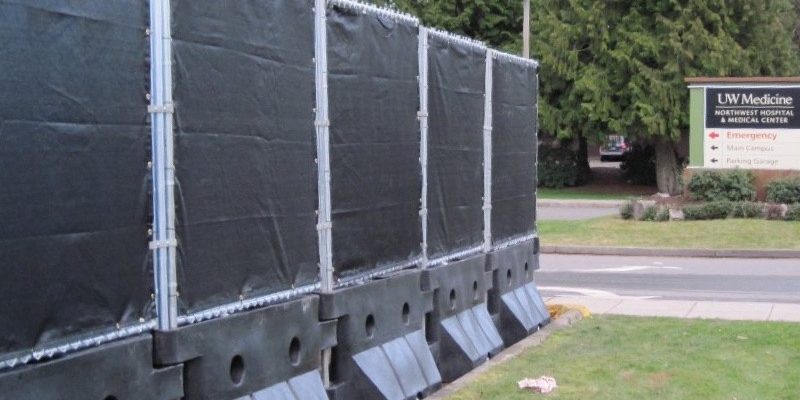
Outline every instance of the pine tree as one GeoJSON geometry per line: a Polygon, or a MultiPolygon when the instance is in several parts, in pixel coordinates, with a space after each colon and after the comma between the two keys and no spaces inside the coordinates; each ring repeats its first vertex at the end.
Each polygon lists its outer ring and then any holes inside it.
{"type": "MultiPolygon", "coordinates": [[[[532,0],[532,55],[540,61],[540,125],[543,133],[562,139],[598,138],[609,133],[619,133],[638,141],[655,145],[659,191],[675,193],[679,190],[678,177],[680,170],[674,149],[675,142],[688,132],[688,94],[683,79],[690,76],[781,76],[797,74],[800,69],[797,34],[799,0],[532,0]]],[[[486,41],[489,45],[519,52],[522,8],[520,0],[381,0],[402,10],[419,16],[425,24],[460,33],[486,41]]]]}

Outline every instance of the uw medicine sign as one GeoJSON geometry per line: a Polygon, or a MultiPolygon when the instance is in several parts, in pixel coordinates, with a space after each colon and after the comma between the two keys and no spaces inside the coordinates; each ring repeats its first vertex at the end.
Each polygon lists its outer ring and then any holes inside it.
{"type": "Polygon", "coordinates": [[[773,170],[800,170],[800,79],[790,78],[689,78],[690,88],[690,166],[706,168],[773,170]]]}
{"type": "Polygon", "coordinates": [[[763,169],[800,169],[800,91],[800,87],[742,88],[710,88],[705,88],[704,167],[763,169]]]}

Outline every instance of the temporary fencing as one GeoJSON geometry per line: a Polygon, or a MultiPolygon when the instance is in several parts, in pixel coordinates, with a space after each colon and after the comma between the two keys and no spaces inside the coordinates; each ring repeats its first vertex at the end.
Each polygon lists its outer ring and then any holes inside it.
{"type": "Polygon", "coordinates": [[[429,394],[545,324],[549,318],[532,279],[539,262],[535,220],[538,74],[536,62],[490,49],[480,42],[423,26],[411,15],[348,0],[150,0],[84,1],[0,0],[0,185],[0,268],[0,398],[19,399],[411,399],[429,394]]]}

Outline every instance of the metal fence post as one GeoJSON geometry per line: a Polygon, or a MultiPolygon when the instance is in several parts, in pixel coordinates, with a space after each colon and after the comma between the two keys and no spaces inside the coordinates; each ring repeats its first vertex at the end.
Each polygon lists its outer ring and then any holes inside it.
{"type": "MultiPolygon", "coordinates": [[[[317,222],[320,278],[320,285],[322,293],[331,293],[334,288],[334,281],[332,259],[332,239],[330,171],[330,140],[328,108],[327,29],[326,18],[327,0],[315,0],[314,12],[315,72],[315,80],[316,112],[315,123],[317,147],[318,191],[318,218],[317,222]]],[[[324,349],[322,353],[322,366],[323,384],[328,388],[331,382],[330,371],[330,366],[332,354],[331,349],[324,349]]]]}
{"type": "Polygon", "coordinates": [[[485,76],[485,90],[483,140],[484,144],[483,148],[484,152],[484,192],[483,201],[484,223],[484,252],[490,252],[492,247],[491,224],[491,212],[492,156],[492,91],[493,63],[494,51],[488,49],[486,53],[485,76]]]}
{"type": "MultiPolygon", "coordinates": [[[[539,142],[538,138],[539,130],[539,102],[537,97],[536,104],[536,118],[535,122],[536,126],[536,130],[534,140],[534,144],[536,151],[536,155],[534,165],[535,176],[534,197],[534,208],[535,212],[534,217],[534,231],[537,237],[538,235],[538,189],[539,179],[538,175],[539,155],[538,150],[539,142]]],[[[538,67],[537,65],[536,82],[537,95],[538,97],[539,89],[539,78],[538,67]]]]}
{"type": "Polygon", "coordinates": [[[428,212],[427,196],[428,184],[428,55],[428,32],[427,28],[420,26],[419,31],[418,47],[419,89],[420,108],[418,113],[418,117],[420,125],[420,162],[422,177],[422,184],[420,206],[420,213],[422,232],[422,269],[428,266],[428,242],[427,238],[428,212]]]}
{"type": "Polygon", "coordinates": [[[317,145],[318,191],[318,222],[317,226],[319,251],[321,290],[325,292],[331,292],[334,286],[333,279],[332,252],[332,234],[330,184],[330,156],[328,102],[326,13],[327,4],[326,0],[315,0],[315,76],[316,98],[316,118],[315,122],[317,145]]]}
{"type": "Polygon", "coordinates": [[[174,154],[172,80],[172,58],[170,0],[151,0],[150,5],[151,85],[149,112],[151,116],[153,200],[153,231],[150,246],[153,252],[155,287],[155,297],[158,315],[158,330],[172,330],[178,326],[177,307],[177,296],[176,251],[177,243],[175,226],[174,175],[174,154]]]}

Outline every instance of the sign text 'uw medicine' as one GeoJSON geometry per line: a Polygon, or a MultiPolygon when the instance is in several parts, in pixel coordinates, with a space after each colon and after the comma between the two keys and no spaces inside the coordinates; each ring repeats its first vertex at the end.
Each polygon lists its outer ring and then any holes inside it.
{"type": "Polygon", "coordinates": [[[707,87],[705,93],[704,167],[709,168],[780,169],[800,169],[800,117],[798,113],[800,105],[800,87],[707,87]]]}

